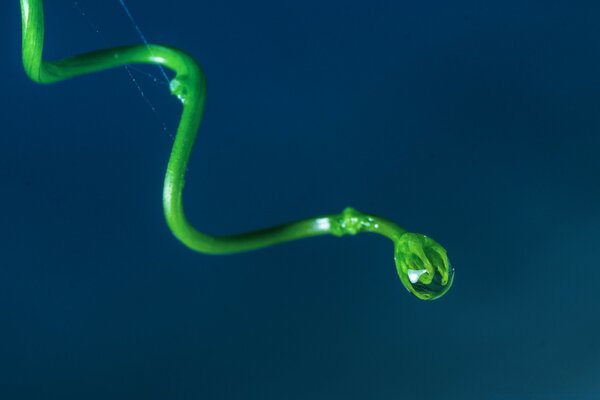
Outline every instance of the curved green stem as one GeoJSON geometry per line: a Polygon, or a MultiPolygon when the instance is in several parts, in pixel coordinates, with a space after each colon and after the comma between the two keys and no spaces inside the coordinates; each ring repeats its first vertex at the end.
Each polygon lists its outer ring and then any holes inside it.
{"type": "Polygon", "coordinates": [[[44,23],[43,0],[20,0],[22,15],[22,40],[23,62],[26,73],[35,82],[46,84],[129,64],[140,63],[161,65],[176,73],[170,84],[171,93],[180,99],[183,109],[167,168],[163,193],[164,214],[168,225],[175,236],[188,247],[199,252],[214,254],[225,254],[251,250],[293,240],[320,235],[331,234],[337,236],[362,232],[371,232],[380,234],[394,241],[396,266],[400,277],[407,289],[421,299],[431,299],[439,297],[448,290],[452,282],[453,272],[443,248],[432,240],[422,235],[407,232],[397,225],[383,218],[361,213],[349,207],[340,214],[327,215],[303,220],[249,233],[216,237],[200,232],[191,226],[184,213],[182,196],[185,172],[202,118],[206,94],[205,76],[200,67],[190,55],[176,48],[154,44],[117,47],[87,53],[52,62],[43,60],[44,23]]]}

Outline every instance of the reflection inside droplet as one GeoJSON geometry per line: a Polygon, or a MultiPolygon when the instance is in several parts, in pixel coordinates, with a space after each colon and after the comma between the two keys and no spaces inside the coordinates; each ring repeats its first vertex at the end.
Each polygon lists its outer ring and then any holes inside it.
{"type": "Polygon", "coordinates": [[[432,239],[424,235],[407,232],[400,236],[395,243],[395,258],[398,274],[405,287],[418,298],[425,300],[432,300],[441,297],[451,287],[454,275],[454,270],[451,265],[444,248],[432,239]]]}

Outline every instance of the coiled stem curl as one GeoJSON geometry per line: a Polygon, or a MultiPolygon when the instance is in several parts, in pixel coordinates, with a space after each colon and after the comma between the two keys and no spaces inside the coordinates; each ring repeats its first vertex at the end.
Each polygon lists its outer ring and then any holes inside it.
{"type": "Polygon", "coordinates": [[[199,252],[213,254],[226,254],[251,250],[303,238],[328,234],[337,236],[352,235],[362,232],[378,233],[392,240],[395,247],[395,260],[398,273],[404,286],[419,299],[434,299],[440,297],[450,288],[453,278],[453,271],[443,247],[426,236],[408,232],[394,223],[383,218],[359,212],[351,208],[345,209],[342,213],[307,219],[257,231],[235,235],[215,237],[201,232],[192,227],[185,216],[182,197],[185,172],[202,118],[206,95],[205,76],[197,62],[188,54],[176,48],[154,44],[117,47],[82,54],[57,61],[44,61],[42,57],[44,37],[44,16],[42,0],[20,0],[22,16],[22,47],[24,68],[28,76],[37,83],[46,84],[125,65],[138,63],[161,65],[176,73],[170,84],[170,90],[182,103],[183,109],[167,168],[163,192],[163,204],[166,221],[173,234],[186,246],[199,252]]]}

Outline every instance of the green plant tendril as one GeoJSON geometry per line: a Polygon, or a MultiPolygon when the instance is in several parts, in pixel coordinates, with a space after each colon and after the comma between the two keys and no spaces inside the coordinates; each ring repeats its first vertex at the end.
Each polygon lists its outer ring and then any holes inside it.
{"type": "Polygon", "coordinates": [[[170,84],[170,92],[179,98],[183,106],[182,114],[166,171],[163,194],[164,213],[169,227],[175,236],[188,247],[199,252],[214,254],[225,254],[251,250],[303,238],[328,234],[339,236],[368,232],[380,234],[392,240],[395,247],[395,259],[397,271],[404,286],[419,299],[434,299],[443,295],[451,286],[454,273],[443,247],[424,235],[408,232],[394,223],[386,219],[347,208],[341,213],[307,219],[253,232],[227,236],[216,237],[199,232],[190,225],[183,210],[182,197],[185,173],[203,113],[206,91],[205,76],[200,67],[190,55],[176,48],[152,44],[117,47],[87,53],[52,62],[42,60],[44,33],[43,0],[20,0],[22,16],[22,45],[24,69],[29,77],[37,83],[47,84],[86,74],[135,63],[154,64],[168,68],[176,73],[170,84]]]}

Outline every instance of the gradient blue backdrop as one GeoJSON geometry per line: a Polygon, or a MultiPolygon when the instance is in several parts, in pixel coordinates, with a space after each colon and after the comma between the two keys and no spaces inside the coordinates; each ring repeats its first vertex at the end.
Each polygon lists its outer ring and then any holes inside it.
{"type": "MultiPolygon", "coordinates": [[[[165,87],[135,70],[133,75],[157,111],[153,113],[124,68],[45,87],[29,82],[20,65],[20,13],[17,0],[1,2],[0,182],[0,399],[373,399],[597,399],[600,394],[600,300],[598,295],[600,234],[600,3],[588,1],[321,1],[127,1],[148,40],[186,49],[202,63],[210,83],[206,115],[187,175],[186,208],[192,223],[213,234],[233,233],[324,213],[336,212],[348,205],[393,219],[410,230],[426,233],[445,245],[456,268],[455,287],[439,302],[421,302],[409,295],[396,277],[391,243],[377,236],[311,239],[240,255],[216,257],[192,253],[173,238],[163,220],[161,204],[162,180],[180,109],[165,87]]],[[[117,1],[47,1],[47,57],[56,58],[111,45],[140,42],[117,1]]]]}

